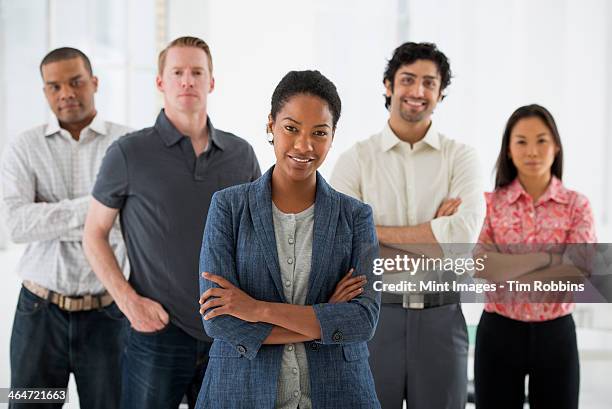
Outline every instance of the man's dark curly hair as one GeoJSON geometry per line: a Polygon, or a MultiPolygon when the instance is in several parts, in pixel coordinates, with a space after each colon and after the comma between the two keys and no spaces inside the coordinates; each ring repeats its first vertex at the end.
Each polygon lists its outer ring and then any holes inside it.
{"type": "MultiPolygon", "coordinates": [[[[395,49],[392,57],[388,62],[384,75],[383,82],[389,81],[392,90],[394,86],[394,78],[397,71],[401,66],[411,64],[418,60],[429,60],[435,63],[441,77],[440,93],[451,83],[452,72],[451,74],[449,61],[445,55],[432,43],[425,43],[406,42],[395,49]]],[[[385,106],[388,110],[391,101],[390,97],[385,96],[385,106]]]]}
{"type": "Polygon", "coordinates": [[[291,71],[284,76],[276,87],[273,93],[271,103],[271,115],[274,120],[278,113],[288,101],[292,97],[299,94],[306,94],[318,97],[327,102],[330,111],[333,117],[333,128],[335,128],[341,113],[341,101],[335,85],[318,71],[305,70],[307,71],[291,71]]]}

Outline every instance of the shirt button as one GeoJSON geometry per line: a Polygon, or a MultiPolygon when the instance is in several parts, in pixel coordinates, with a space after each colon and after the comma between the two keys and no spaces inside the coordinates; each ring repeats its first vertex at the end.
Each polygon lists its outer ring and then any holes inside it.
{"type": "Polygon", "coordinates": [[[290,344],[290,345],[287,346],[287,348],[289,351],[293,351],[294,347],[294,346],[290,344]]]}
{"type": "Polygon", "coordinates": [[[333,333],[332,338],[333,341],[339,343],[343,341],[343,335],[341,331],[337,331],[333,333]]]}
{"type": "Polygon", "coordinates": [[[286,282],[285,280],[285,285],[286,287],[290,287],[291,285],[291,281],[287,280],[286,282]]]}
{"type": "Polygon", "coordinates": [[[246,352],[246,348],[242,345],[238,345],[237,347],[237,351],[242,355],[244,355],[246,352]]]}
{"type": "Polygon", "coordinates": [[[293,258],[288,258],[287,261],[287,263],[291,265],[291,263],[292,265],[294,261],[293,258]]]}
{"type": "Polygon", "coordinates": [[[288,242],[290,245],[294,244],[294,240],[291,236],[288,240],[288,242]]]}
{"type": "Polygon", "coordinates": [[[293,392],[293,396],[296,397],[300,396],[299,395],[299,390],[298,392],[297,390],[293,392]]]}
{"type": "Polygon", "coordinates": [[[298,373],[298,369],[296,368],[292,368],[292,372],[293,374],[297,374],[298,373]]]}

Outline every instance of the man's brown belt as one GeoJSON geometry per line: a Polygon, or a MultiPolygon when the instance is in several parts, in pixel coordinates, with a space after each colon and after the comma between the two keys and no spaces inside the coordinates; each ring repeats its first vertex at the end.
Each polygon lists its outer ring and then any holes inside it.
{"type": "Polygon", "coordinates": [[[83,296],[75,297],[70,297],[59,294],[28,280],[23,280],[23,286],[34,294],[52,303],[57,305],[60,309],[71,312],[86,311],[94,310],[108,306],[113,302],[111,295],[107,292],[95,295],[88,294],[83,296]]]}

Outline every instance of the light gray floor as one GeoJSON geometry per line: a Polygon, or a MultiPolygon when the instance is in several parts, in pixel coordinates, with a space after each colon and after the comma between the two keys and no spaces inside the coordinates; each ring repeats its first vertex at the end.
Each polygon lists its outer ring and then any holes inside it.
{"type": "MultiPolygon", "coordinates": [[[[612,394],[611,390],[612,368],[612,330],[609,324],[612,316],[612,305],[583,305],[578,308],[575,318],[579,327],[578,332],[578,338],[581,357],[581,386],[580,409],[612,409],[612,394]]],[[[22,246],[10,245],[8,249],[0,250],[0,266],[2,266],[2,285],[0,285],[0,335],[0,365],[0,387],[8,387],[10,383],[9,354],[9,342],[14,312],[20,287],[20,281],[14,272],[16,263],[23,250],[22,246]]],[[[468,324],[477,324],[482,309],[481,305],[473,304],[465,304],[463,308],[468,324]]],[[[63,407],[69,409],[78,409],[79,405],[75,385],[72,378],[69,387],[69,394],[71,402],[63,407]]],[[[5,408],[7,404],[0,404],[0,408],[5,408]]],[[[473,373],[470,367],[470,375],[473,373]]]]}

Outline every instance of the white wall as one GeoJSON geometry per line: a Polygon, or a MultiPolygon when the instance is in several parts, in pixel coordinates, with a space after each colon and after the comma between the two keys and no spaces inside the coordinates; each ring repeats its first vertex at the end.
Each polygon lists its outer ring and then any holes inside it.
{"type": "Polygon", "coordinates": [[[386,117],[382,95],[382,74],[389,54],[398,42],[395,11],[398,3],[394,0],[377,1],[375,8],[370,1],[323,1],[278,0],[265,2],[209,2],[208,37],[215,62],[216,89],[211,100],[211,116],[215,124],[247,138],[254,146],[263,170],[274,163],[273,149],[265,142],[265,125],[270,108],[270,99],[275,86],[288,71],[298,69],[318,69],[335,83],[342,98],[343,110],[332,149],[321,171],[328,175],[338,155],[354,143],[381,129],[386,117]]]}

